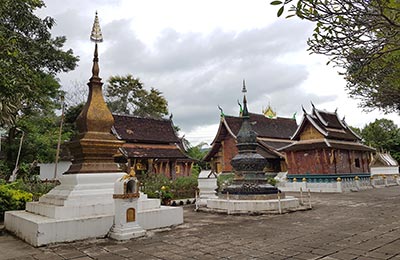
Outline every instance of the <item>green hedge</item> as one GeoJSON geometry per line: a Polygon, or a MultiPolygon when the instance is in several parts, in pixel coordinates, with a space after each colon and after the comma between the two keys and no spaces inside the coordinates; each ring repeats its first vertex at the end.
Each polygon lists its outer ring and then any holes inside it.
{"type": "Polygon", "coordinates": [[[14,210],[21,210],[25,209],[25,206],[26,202],[32,201],[33,197],[32,193],[27,192],[16,188],[18,186],[18,182],[14,182],[16,183],[6,184],[0,184],[0,219],[3,220],[4,218],[4,213],[5,211],[14,210]]]}
{"type": "Polygon", "coordinates": [[[161,198],[166,196],[176,199],[191,198],[195,196],[195,192],[198,185],[197,181],[197,177],[194,175],[186,177],[179,177],[175,180],[171,180],[166,177],[162,174],[151,174],[145,175],[140,177],[141,186],[141,190],[151,198],[161,198]],[[164,191],[161,189],[164,185],[164,191]]]}

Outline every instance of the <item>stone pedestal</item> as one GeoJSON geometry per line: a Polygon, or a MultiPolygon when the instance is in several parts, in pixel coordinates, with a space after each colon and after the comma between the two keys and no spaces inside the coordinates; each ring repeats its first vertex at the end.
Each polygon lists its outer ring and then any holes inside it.
{"type": "Polygon", "coordinates": [[[198,182],[199,196],[197,199],[196,204],[199,206],[205,206],[207,203],[207,199],[217,199],[216,190],[218,188],[217,183],[217,176],[214,172],[208,171],[201,171],[198,178],[198,182]]]}
{"type": "Polygon", "coordinates": [[[275,195],[274,199],[257,200],[253,200],[245,199],[247,200],[229,199],[213,199],[207,200],[207,208],[211,211],[223,213],[234,214],[252,214],[275,213],[295,211],[300,209],[299,199],[289,196],[283,199],[278,200],[275,195]]]}
{"type": "Polygon", "coordinates": [[[125,173],[121,173],[81,174],[75,174],[63,175],[60,179],[61,184],[53,189],[47,194],[41,197],[38,202],[33,202],[27,203],[25,211],[9,211],[5,213],[5,228],[33,246],[39,246],[57,242],[64,242],[97,237],[105,237],[113,224],[114,212],[114,202],[112,196],[114,192],[114,182],[125,173]]]}
{"type": "MultiPolygon", "coordinates": [[[[114,190],[114,184],[117,179],[122,177],[125,173],[104,173],[100,174],[73,174],[63,175],[60,180],[61,184],[42,197],[39,202],[33,202],[27,203],[26,210],[18,211],[9,211],[5,213],[5,229],[13,233],[18,237],[30,244],[34,246],[40,246],[52,243],[61,242],[66,242],[90,238],[101,237],[105,237],[109,232],[114,223],[114,202],[113,198],[114,190]]],[[[183,223],[183,209],[180,207],[174,207],[160,206],[160,199],[150,199],[142,192],[137,202],[138,204],[137,222],[139,226],[146,230],[154,229],[178,225],[183,223]]]]}

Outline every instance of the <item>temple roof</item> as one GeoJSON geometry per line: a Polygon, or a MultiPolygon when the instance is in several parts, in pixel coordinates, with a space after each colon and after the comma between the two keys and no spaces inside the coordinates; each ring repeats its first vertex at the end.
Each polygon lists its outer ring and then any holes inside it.
{"type": "MultiPolygon", "coordinates": [[[[249,113],[250,121],[252,128],[256,133],[258,138],[268,138],[289,139],[294,132],[297,128],[296,120],[291,118],[286,118],[278,117],[274,119],[268,118],[263,115],[259,114],[249,113]]],[[[238,133],[240,129],[242,122],[242,118],[233,116],[225,116],[223,119],[223,124],[227,127],[229,132],[235,137],[238,133]]]]}
{"type": "Polygon", "coordinates": [[[292,140],[299,140],[302,132],[307,124],[310,124],[319,132],[326,138],[331,139],[344,140],[355,141],[359,141],[362,139],[355,133],[354,133],[344,120],[340,120],[336,112],[329,112],[316,109],[313,104],[312,114],[308,114],[303,108],[304,113],[303,118],[299,126],[292,137],[292,140]]]}
{"type": "Polygon", "coordinates": [[[364,151],[372,152],[376,150],[375,149],[365,145],[358,142],[348,141],[333,140],[329,140],[325,138],[321,139],[313,139],[297,141],[284,147],[277,149],[278,151],[283,152],[303,150],[309,150],[321,148],[329,148],[349,150],[364,151]]]}
{"type": "Polygon", "coordinates": [[[124,141],[129,142],[135,142],[158,143],[179,143],[180,141],[173,127],[172,121],[168,119],[156,119],[140,117],[125,115],[118,115],[114,114],[114,124],[113,131],[116,135],[118,139],[126,140],[124,141]]]}
{"type": "MultiPolygon", "coordinates": [[[[292,118],[284,118],[278,117],[274,119],[268,118],[260,114],[249,113],[250,119],[249,119],[252,129],[257,133],[257,141],[259,145],[256,151],[266,158],[276,158],[283,157],[282,153],[277,152],[276,149],[287,145],[293,142],[289,139],[297,127],[296,120],[292,118]]],[[[236,137],[240,129],[243,120],[241,117],[229,116],[224,115],[221,119],[220,125],[217,133],[212,143],[212,146],[210,150],[203,160],[208,161],[217,153],[221,145],[221,142],[229,135],[236,139],[236,137]]]]}
{"type": "Polygon", "coordinates": [[[181,151],[177,145],[159,145],[155,144],[151,145],[147,144],[125,144],[121,149],[122,153],[127,157],[149,159],[149,158],[156,159],[177,159],[191,161],[196,161],[193,159],[188,157],[181,151]]]}

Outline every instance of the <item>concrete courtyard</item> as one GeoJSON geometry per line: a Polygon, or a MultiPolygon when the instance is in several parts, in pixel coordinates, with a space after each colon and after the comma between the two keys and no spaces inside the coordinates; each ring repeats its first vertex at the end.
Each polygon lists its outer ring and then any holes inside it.
{"type": "Polygon", "coordinates": [[[144,260],[151,259],[258,259],[322,259],[326,260],[343,259],[400,259],[400,186],[340,194],[312,194],[313,210],[296,212],[282,215],[238,216],[193,212],[193,207],[186,207],[184,211],[185,223],[181,226],[149,233],[146,237],[125,242],[118,242],[105,238],[58,244],[38,248],[34,248],[2,231],[0,237],[0,259],[49,259],[53,260],[64,259],[86,260],[93,259],[109,260],[132,259],[144,260]]]}

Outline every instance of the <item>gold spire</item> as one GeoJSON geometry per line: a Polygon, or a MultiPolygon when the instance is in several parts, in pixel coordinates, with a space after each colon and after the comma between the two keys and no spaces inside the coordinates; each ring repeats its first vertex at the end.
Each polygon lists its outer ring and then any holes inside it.
{"type": "Polygon", "coordinates": [[[90,38],[92,42],[98,43],[103,41],[103,38],[99,22],[97,11],[95,13],[95,17],[92,29],[90,38]]]}
{"type": "Polygon", "coordinates": [[[103,41],[99,24],[99,20],[96,11],[96,14],[90,39],[95,42],[95,48],[93,61],[92,74],[88,84],[89,92],[87,101],[76,121],[78,132],[77,136],[67,144],[74,158],[73,162],[67,173],[98,173],[117,172],[121,171],[114,162],[114,156],[118,154],[118,150],[124,142],[116,139],[111,133],[111,128],[114,123],[114,119],[104,100],[102,92],[102,83],[99,74],[99,64],[97,43],[103,41]]]}

